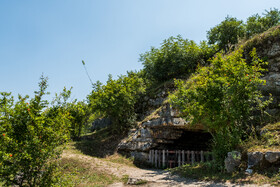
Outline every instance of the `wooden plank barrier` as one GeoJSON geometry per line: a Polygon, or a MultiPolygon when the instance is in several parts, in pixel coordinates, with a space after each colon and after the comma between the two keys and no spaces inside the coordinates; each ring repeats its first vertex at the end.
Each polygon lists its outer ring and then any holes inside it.
{"type": "Polygon", "coordinates": [[[212,160],[213,158],[212,154],[209,152],[201,150],[201,151],[181,150],[150,150],[149,153],[149,163],[157,168],[170,168],[180,166],[187,164],[192,164],[192,165],[199,162],[206,162],[212,160]]]}

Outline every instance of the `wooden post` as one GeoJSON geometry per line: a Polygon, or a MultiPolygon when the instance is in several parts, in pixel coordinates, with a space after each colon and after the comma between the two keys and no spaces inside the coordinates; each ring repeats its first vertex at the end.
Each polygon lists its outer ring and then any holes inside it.
{"type": "Polygon", "coordinates": [[[163,150],[162,153],[162,165],[164,169],[165,167],[165,150],[163,150]]]}
{"type": "Polygon", "coordinates": [[[187,162],[189,165],[190,161],[190,151],[188,149],[187,154],[187,162]]]}
{"type": "Polygon", "coordinates": [[[191,161],[192,165],[194,165],[195,159],[195,155],[194,151],[191,151],[191,161]]]}
{"type": "Polygon", "coordinates": [[[158,153],[158,166],[160,169],[161,165],[161,157],[162,159],[161,154],[161,150],[159,150],[158,153]]]}
{"type": "Polygon", "coordinates": [[[158,152],[159,151],[155,150],[155,165],[156,169],[158,166],[157,162],[158,160],[157,156],[158,158],[158,152]]]}
{"type": "Polygon", "coordinates": [[[186,164],[185,163],[185,152],[186,151],[182,150],[182,165],[186,164]]]}
{"type": "Polygon", "coordinates": [[[181,166],[181,151],[178,151],[178,166],[181,166]]]}
{"type": "Polygon", "coordinates": [[[152,155],[151,153],[152,161],[152,165],[154,165],[154,150],[152,150],[152,155]]]}
{"type": "Polygon", "coordinates": [[[201,162],[204,162],[204,155],[202,149],[200,153],[201,155],[201,162]]]}
{"type": "Polygon", "coordinates": [[[170,151],[166,150],[167,155],[166,164],[167,168],[168,167],[169,161],[169,152],[170,151]]]}

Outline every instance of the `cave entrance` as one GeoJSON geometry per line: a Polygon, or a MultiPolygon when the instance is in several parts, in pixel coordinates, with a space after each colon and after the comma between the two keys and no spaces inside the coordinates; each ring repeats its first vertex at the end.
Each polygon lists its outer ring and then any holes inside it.
{"type": "Polygon", "coordinates": [[[201,129],[194,129],[186,128],[186,126],[164,126],[153,128],[153,135],[155,146],[149,152],[149,162],[156,167],[167,167],[169,168],[179,166],[187,163],[192,164],[196,162],[203,162],[208,161],[213,159],[211,152],[211,146],[212,138],[211,134],[201,129]]]}

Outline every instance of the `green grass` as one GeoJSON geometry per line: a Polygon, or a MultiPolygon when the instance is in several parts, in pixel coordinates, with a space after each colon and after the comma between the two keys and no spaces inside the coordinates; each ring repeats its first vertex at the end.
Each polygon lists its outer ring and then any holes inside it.
{"type": "Polygon", "coordinates": [[[121,164],[132,167],[135,167],[134,163],[134,159],[132,158],[128,158],[119,154],[115,153],[114,155],[107,156],[107,157],[102,159],[102,160],[109,161],[109,162],[121,164]]]}
{"type": "Polygon", "coordinates": [[[258,151],[262,152],[273,151],[280,151],[280,122],[276,122],[278,123],[269,124],[265,126],[261,129],[262,133],[261,137],[256,136],[252,136],[242,145],[242,149],[246,151],[247,152],[251,152],[258,151]]]}
{"type": "Polygon", "coordinates": [[[111,174],[106,173],[106,172],[96,168],[98,165],[95,166],[90,159],[92,157],[97,157],[105,162],[111,162],[133,167],[134,166],[132,158],[127,158],[115,152],[116,146],[120,140],[113,135],[111,135],[109,129],[103,129],[87,134],[79,141],[73,141],[68,143],[64,152],[65,155],[77,155],[73,157],[65,156],[60,159],[58,163],[58,169],[61,175],[61,178],[56,186],[106,186],[113,183],[117,182],[121,182],[126,183],[128,179],[128,176],[124,176],[119,178],[111,174]],[[80,154],[83,157],[79,157],[80,154]],[[81,158],[84,157],[84,159],[81,158]]]}
{"type": "Polygon", "coordinates": [[[259,185],[268,184],[279,186],[280,184],[280,171],[273,168],[269,170],[254,173],[253,175],[247,175],[244,171],[240,171],[232,173],[231,174],[217,169],[210,163],[197,163],[199,164],[191,165],[187,165],[189,164],[179,167],[170,169],[171,173],[181,175],[179,176],[205,181],[226,182],[228,182],[240,184],[255,184],[259,185]]]}
{"type": "Polygon", "coordinates": [[[117,177],[95,169],[85,162],[81,161],[77,158],[62,158],[58,163],[58,168],[61,174],[62,174],[57,186],[106,186],[115,182],[121,181],[121,179],[117,177]]]}

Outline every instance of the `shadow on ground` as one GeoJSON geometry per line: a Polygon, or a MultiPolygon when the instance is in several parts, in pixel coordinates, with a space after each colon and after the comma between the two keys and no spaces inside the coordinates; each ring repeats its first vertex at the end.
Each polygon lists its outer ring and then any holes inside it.
{"type": "Polygon", "coordinates": [[[112,134],[108,128],[104,128],[96,131],[88,135],[82,136],[79,140],[75,142],[74,146],[84,154],[91,156],[102,158],[104,158],[107,156],[113,155],[117,150],[117,147],[120,142],[124,137],[125,136],[121,135],[112,134]]]}

